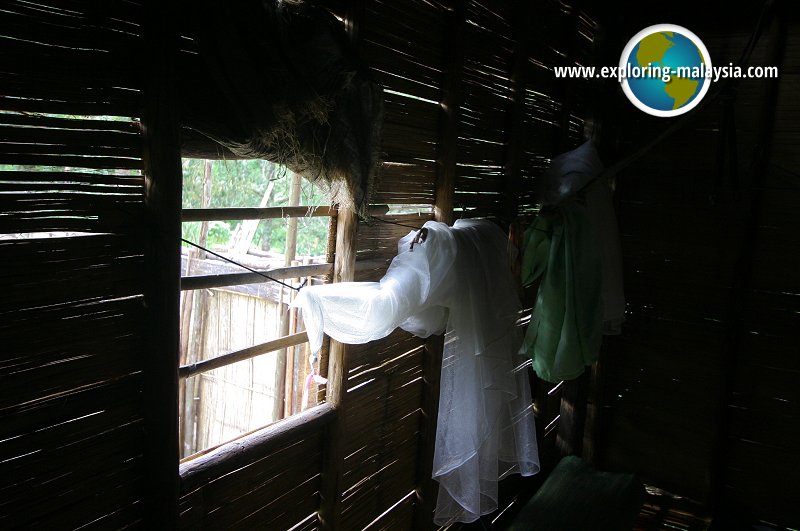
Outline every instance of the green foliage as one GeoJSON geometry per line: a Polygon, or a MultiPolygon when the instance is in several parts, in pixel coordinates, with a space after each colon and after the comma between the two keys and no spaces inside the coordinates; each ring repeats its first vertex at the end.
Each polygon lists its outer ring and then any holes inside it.
{"type": "MultiPolygon", "coordinates": [[[[262,160],[235,160],[231,161],[213,161],[211,171],[211,191],[209,208],[234,207],[258,207],[271,181],[274,185],[267,206],[287,206],[293,173],[284,167],[262,160]]],[[[299,218],[298,224],[297,255],[324,255],[327,243],[328,217],[299,218]]],[[[204,161],[199,159],[183,159],[183,208],[201,208],[203,195],[204,161]]],[[[287,221],[280,219],[260,221],[251,246],[264,250],[270,250],[281,253],[285,251],[287,221]]],[[[208,244],[228,244],[240,220],[227,220],[212,223],[209,228],[208,244]]],[[[327,200],[322,192],[303,179],[299,205],[327,205],[327,200]]],[[[183,223],[183,237],[191,241],[199,239],[200,223],[183,223]]]]}

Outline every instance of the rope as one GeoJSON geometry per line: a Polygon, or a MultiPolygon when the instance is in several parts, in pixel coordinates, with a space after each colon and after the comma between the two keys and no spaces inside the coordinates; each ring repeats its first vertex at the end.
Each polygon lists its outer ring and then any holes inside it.
{"type": "Polygon", "coordinates": [[[230,263],[240,267],[290,289],[294,290],[298,292],[305,286],[307,279],[303,279],[302,283],[296,287],[288,284],[240,263],[188,240],[181,238],[181,241],[230,263]]]}
{"type": "Polygon", "coordinates": [[[395,225],[408,228],[415,230],[419,230],[421,228],[420,227],[408,225],[409,224],[404,224],[399,222],[391,221],[379,218],[374,216],[370,216],[370,219],[379,221],[383,223],[395,225]]]}

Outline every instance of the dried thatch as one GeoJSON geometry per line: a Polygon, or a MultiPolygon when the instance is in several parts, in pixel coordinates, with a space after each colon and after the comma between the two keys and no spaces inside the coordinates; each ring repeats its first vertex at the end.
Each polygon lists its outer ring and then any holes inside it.
{"type": "Polygon", "coordinates": [[[357,57],[340,22],[324,10],[305,4],[275,1],[226,2],[221,0],[207,0],[193,7],[192,26],[186,31],[196,44],[200,61],[186,64],[182,73],[184,125],[223,145],[239,157],[268,159],[285,165],[326,189],[334,203],[356,208],[363,216],[376,173],[383,111],[382,88],[371,80],[367,69],[357,57]]]}

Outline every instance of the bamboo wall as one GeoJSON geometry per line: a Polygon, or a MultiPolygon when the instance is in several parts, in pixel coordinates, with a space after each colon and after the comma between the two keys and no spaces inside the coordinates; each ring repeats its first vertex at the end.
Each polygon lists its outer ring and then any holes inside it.
{"type": "MultiPolygon", "coordinates": [[[[168,50],[178,48],[174,20],[161,3],[128,1],[49,3],[8,2],[0,18],[3,41],[2,110],[96,116],[92,120],[0,113],[0,164],[22,164],[32,169],[2,176],[3,232],[81,231],[90,235],[0,241],[5,292],[1,302],[3,400],[0,406],[0,526],[171,526],[178,516],[180,528],[353,529],[423,529],[430,526],[434,492],[429,477],[441,346],[398,331],[384,340],[344,349],[343,397],[189,462],[177,470],[178,245],[180,169],[168,50]]],[[[604,427],[592,450],[608,467],[635,471],[649,482],[710,504],[716,491],[761,517],[789,523],[795,498],[797,402],[795,341],[797,252],[796,215],[795,133],[797,54],[788,53],[775,100],[767,83],[741,89],[736,98],[741,183],[712,179],[720,107],[709,106],[700,120],[651,157],[620,176],[619,201],[630,306],[629,324],[621,341],[605,345],[603,394],[595,403],[604,427]],[[750,148],[769,137],[766,163],[750,148]],[[762,121],[776,100],[776,122],[762,121]]],[[[349,25],[351,37],[386,90],[385,165],[372,202],[430,206],[433,214],[392,218],[415,227],[434,217],[486,216],[507,224],[519,213],[536,212],[534,184],[551,157],[576,145],[595,104],[587,81],[554,81],[552,65],[593,62],[595,24],[588,14],[567,3],[472,0],[320,1],[349,25]]],[[[578,448],[583,419],[570,416],[581,395],[575,386],[533,384],[545,471],[561,453],[578,448]]],[[[358,261],[392,259],[397,239],[411,229],[377,222],[359,225],[354,245],[358,261]]],[[[628,145],[664,124],[621,106],[620,136],[628,145]]],[[[743,37],[710,37],[706,42],[720,58],[739,50],[743,37]]],[[[536,485],[511,478],[500,491],[505,507],[519,491],[536,485]]],[[[386,267],[359,271],[358,280],[379,279],[386,267]]],[[[768,38],[760,43],[756,58],[772,57],[768,38]]],[[[800,48],[791,30],[788,51],[800,48]]]]}
{"type": "MultiPolygon", "coordinates": [[[[198,458],[178,469],[177,395],[180,174],[172,51],[180,48],[173,4],[128,0],[7,3],[0,18],[3,60],[0,164],[23,165],[27,170],[2,174],[3,232],[31,237],[1,241],[3,373],[0,526],[172,527],[179,516],[181,528],[226,528],[311,529],[326,525],[342,529],[428,528],[435,493],[429,480],[436,401],[436,365],[442,346],[398,332],[383,341],[347,349],[343,398],[337,406],[323,405],[267,430],[198,458]],[[59,232],[58,237],[42,238],[40,232],[59,232]]],[[[536,15],[511,2],[405,0],[401,2],[326,2],[326,6],[350,24],[351,36],[386,90],[385,165],[373,202],[435,206],[436,219],[481,215],[501,219],[532,208],[531,184],[549,156],[578,139],[583,109],[565,103],[587,88],[561,86],[532,93],[525,71],[577,60],[593,43],[578,31],[585,22],[576,11],[552,0],[538,5],[536,15]],[[537,165],[522,165],[520,153],[535,153],[537,165]]],[[[389,260],[406,228],[376,223],[360,226],[355,244],[358,260],[389,260]]],[[[539,388],[539,411],[552,449],[558,430],[559,391],[539,388]]],[[[432,215],[394,217],[397,221],[417,227],[432,215]]],[[[377,279],[385,268],[360,272],[359,279],[377,279]]],[[[505,486],[504,500],[516,492],[505,486]]]]}
{"type": "MultiPolygon", "coordinates": [[[[779,80],[741,80],[733,91],[706,106],[693,121],[617,177],[618,218],[622,229],[628,320],[622,335],[602,360],[605,373],[600,461],[609,468],[636,472],[646,482],[699,503],[693,510],[708,515],[714,512],[735,522],[759,520],[792,527],[800,522],[796,507],[798,463],[797,427],[799,418],[797,377],[798,271],[798,162],[796,144],[799,25],[773,22],[759,39],[749,65],[781,65],[779,80]],[[721,141],[724,132],[735,133],[735,148],[721,141]],[[727,104],[736,122],[726,127],[723,121],[727,104]]],[[[682,21],[703,39],[716,66],[738,61],[759,15],[759,3],[751,3],[744,18],[730,24],[693,20],[682,21]]],[[[664,121],[641,114],[620,96],[615,107],[622,156],[665,129],[664,121]]],[[[679,518],[672,525],[689,525],[679,518]]]]}
{"type": "MultiPolygon", "coordinates": [[[[141,230],[157,181],[168,168],[149,173],[149,189],[145,190],[145,171],[158,155],[145,149],[158,136],[159,120],[152,117],[152,130],[144,132],[138,120],[150,111],[151,86],[143,82],[159,61],[141,62],[159,36],[149,10],[139,2],[9,2],[3,4],[0,26],[2,64],[0,100],[0,165],[15,165],[17,170],[0,173],[0,232],[13,236],[0,242],[0,276],[4,292],[0,299],[0,378],[3,382],[0,414],[0,527],[78,528],[83,526],[120,527],[144,523],[147,512],[161,510],[157,498],[171,485],[177,486],[175,465],[159,469],[164,456],[175,457],[172,448],[156,449],[149,437],[171,444],[159,416],[174,414],[168,404],[159,411],[148,408],[169,385],[168,377],[151,386],[162,337],[150,327],[160,304],[153,296],[159,280],[144,274],[153,263],[147,254],[160,227],[158,215],[150,219],[149,231],[141,230]]],[[[165,260],[159,266],[166,271],[173,261],[165,260]]]]}
{"type": "MultiPolygon", "coordinates": [[[[560,61],[590,61],[594,25],[588,16],[554,2],[542,3],[531,20],[536,33],[513,28],[514,17],[532,17],[532,13],[511,2],[436,2],[409,0],[401,2],[324,3],[343,20],[353,16],[355,40],[377,81],[384,85],[386,106],[382,149],[384,164],[372,201],[376,204],[423,205],[436,206],[437,220],[445,208],[457,216],[487,216],[508,223],[518,211],[534,211],[533,182],[558,149],[572,147],[580,140],[589,99],[588,84],[581,82],[534,88],[537,79],[553,76],[548,69],[560,61]],[[536,163],[510,163],[513,152],[535,154],[536,163]],[[511,205],[508,200],[513,193],[524,197],[511,205]]],[[[343,395],[333,418],[323,417],[315,439],[303,432],[285,434],[277,443],[311,459],[298,460],[290,456],[261,459],[260,455],[279,451],[279,446],[264,447],[253,464],[224,465],[211,474],[212,462],[185,465],[181,511],[183,528],[248,525],[253,520],[244,514],[257,509],[260,519],[270,514],[269,528],[322,525],[339,529],[430,529],[435,490],[429,480],[432,436],[438,395],[436,365],[441,354],[435,345],[398,330],[387,338],[364,345],[346,347],[343,395]],[[197,480],[195,468],[208,466],[207,480],[197,480]],[[287,491],[298,493],[274,503],[271,498],[287,491]],[[322,510],[322,522],[315,521],[315,508],[322,510]],[[307,496],[318,491],[317,507],[307,496]]],[[[396,251],[396,242],[412,228],[377,222],[359,224],[356,240],[357,261],[383,261],[384,267],[357,271],[356,280],[378,280],[396,251]]],[[[560,431],[561,387],[538,385],[537,402],[545,466],[553,466],[559,451],[556,444],[560,431]]],[[[391,220],[416,228],[435,215],[422,213],[392,216],[391,220]]],[[[508,505],[526,483],[514,477],[502,487],[503,503],[508,505]]]]}

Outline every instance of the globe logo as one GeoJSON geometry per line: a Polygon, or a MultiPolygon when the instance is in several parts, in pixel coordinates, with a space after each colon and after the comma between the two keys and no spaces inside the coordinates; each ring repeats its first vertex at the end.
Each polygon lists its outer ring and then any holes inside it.
{"type": "Polygon", "coordinates": [[[635,35],[624,48],[620,60],[620,74],[623,91],[631,102],[639,109],[654,116],[671,117],[685,113],[698,105],[709,89],[712,67],[708,51],[700,39],[688,29],[673,24],[658,24],[644,29],[635,35]]]}

